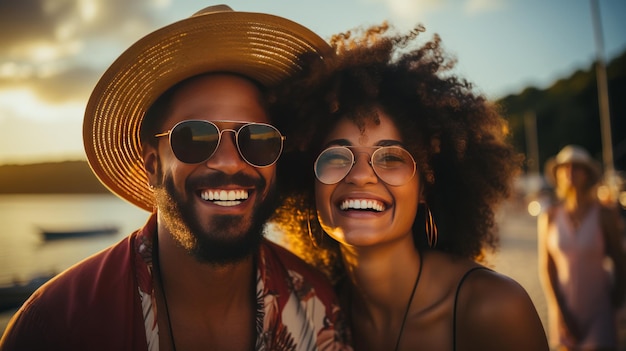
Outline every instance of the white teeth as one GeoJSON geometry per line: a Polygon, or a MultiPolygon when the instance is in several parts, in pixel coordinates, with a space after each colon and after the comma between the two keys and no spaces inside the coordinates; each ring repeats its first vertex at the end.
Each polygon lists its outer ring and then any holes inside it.
{"type": "Polygon", "coordinates": [[[218,201],[214,202],[216,205],[228,207],[231,206],[235,206],[241,203],[241,201],[218,201]]]}
{"type": "Polygon", "coordinates": [[[386,210],[384,204],[378,201],[373,200],[357,199],[351,199],[349,200],[344,200],[340,205],[341,210],[357,209],[364,210],[373,210],[379,212],[386,210]]]}
{"type": "Polygon", "coordinates": [[[213,201],[217,204],[223,206],[233,206],[241,203],[241,200],[247,199],[249,195],[247,190],[206,190],[201,192],[201,198],[206,201],[213,201]]]}

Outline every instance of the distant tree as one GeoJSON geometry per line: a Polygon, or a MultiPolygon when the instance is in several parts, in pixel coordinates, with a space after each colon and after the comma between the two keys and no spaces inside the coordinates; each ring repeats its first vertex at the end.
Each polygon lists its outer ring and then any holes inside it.
{"type": "MultiPolygon", "coordinates": [[[[600,161],[602,160],[602,146],[595,65],[591,65],[588,69],[574,72],[570,77],[558,80],[549,88],[542,90],[532,87],[527,88],[519,94],[506,96],[496,102],[501,106],[504,115],[509,121],[512,134],[512,141],[521,152],[527,152],[524,118],[528,113],[535,113],[539,148],[539,164],[541,168],[546,159],[555,154],[566,144],[578,144],[586,148],[600,161]]],[[[614,160],[616,170],[626,170],[626,98],[626,51],[607,65],[614,160]]]]}
{"type": "Polygon", "coordinates": [[[19,165],[6,165],[0,166],[0,194],[20,194],[27,193],[31,194],[50,193],[57,194],[110,193],[105,186],[102,185],[92,171],[86,161],[65,161],[67,162],[49,163],[42,163],[19,165]]]}

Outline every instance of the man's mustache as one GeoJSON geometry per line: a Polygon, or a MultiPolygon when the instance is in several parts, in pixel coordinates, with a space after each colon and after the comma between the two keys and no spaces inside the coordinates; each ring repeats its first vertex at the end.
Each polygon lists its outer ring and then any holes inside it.
{"type": "Polygon", "coordinates": [[[219,172],[215,172],[207,175],[192,177],[187,180],[186,187],[188,191],[194,191],[200,188],[217,188],[223,186],[230,186],[234,185],[246,188],[253,187],[259,189],[264,189],[266,183],[263,177],[252,177],[246,174],[238,173],[231,175],[219,172]]]}

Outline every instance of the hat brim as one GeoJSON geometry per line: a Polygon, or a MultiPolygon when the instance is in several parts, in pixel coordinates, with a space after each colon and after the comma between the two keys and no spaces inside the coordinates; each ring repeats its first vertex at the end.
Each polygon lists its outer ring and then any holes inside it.
{"type": "MultiPolygon", "coordinates": [[[[555,157],[551,157],[546,160],[544,167],[544,176],[547,182],[552,186],[556,186],[556,168],[566,163],[558,163],[555,157]]],[[[599,180],[602,175],[602,173],[600,165],[592,161],[590,162],[577,162],[575,161],[571,163],[579,164],[585,167],[589,171],[589,175],[592,177],[591,184],[595,184],[599,180]]]]}
{"type": "Polygon", "coordinates": [[[248,77],[267,87],[272,87],[302,69],[301,56],[305,54],[317,54],[322,59],[331,52],[330,46],[320,37],[308,29],[292,21],[276,16],[259,13],[228,11],[194,16],[169,25],[147,35],[134,44],[121,55],[103,75],[95,87],[87,104],[83,127],[84,146],[90,167],[102,183],[116,195],[149,212],[154,209],[154,198],[149,186],[142,159],[139,131],[145,112],[158,97],[175,84],[190,77],[207,72],[232,72],[248,77]]]}

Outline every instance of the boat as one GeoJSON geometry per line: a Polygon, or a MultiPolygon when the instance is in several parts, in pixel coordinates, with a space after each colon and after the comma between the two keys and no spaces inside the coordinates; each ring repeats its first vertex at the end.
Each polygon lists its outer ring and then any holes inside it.
{"type": "Polygon", "coordinates": [[[14,284],[0,287],[0,312],[18,308],[28,299],[33,292],[46,282],[54,277],[54,273],[49,275],[44,275],[36,277],[24,283],[16,282],[14,284]]]}
{"type": "Polygon", "coordinates": [[[110,235],[118,233],[119,228],[115,226],[105,226],[101,227],[85,228],[63,229],[41,229],[41,233],[46,241],[75,238],[106,235],[110,235]]]}

